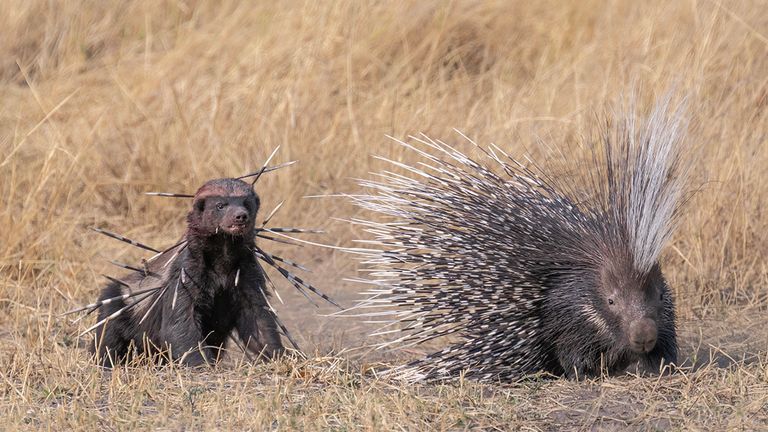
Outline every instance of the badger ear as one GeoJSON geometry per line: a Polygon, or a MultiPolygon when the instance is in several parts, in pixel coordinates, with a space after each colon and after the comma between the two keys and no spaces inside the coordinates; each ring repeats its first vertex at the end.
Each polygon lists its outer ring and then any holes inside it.
{"type": "Polygon", "coordinates": [[[199,212],[203,212],[205,208],[205,198],[196,199],[193,205],[193,209],[199,211],[199,212]]]}

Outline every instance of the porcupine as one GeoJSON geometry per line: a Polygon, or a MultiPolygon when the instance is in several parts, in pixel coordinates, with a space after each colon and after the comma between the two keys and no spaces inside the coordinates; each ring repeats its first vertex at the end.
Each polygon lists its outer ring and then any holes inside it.
{"type": "Polygon", "coordinates": [[[535,164],[521,164],[494,145],[480,150],[503,171],[502,175],[444,143],[422,136],[399,144],[423,158],[417,166],[390,161],[411,176],[384,171],[380,180],[362,180],[360,185],[374,192],[352,197],[363,208],[386,217],[384,221],[353,220],[374,235],[371,248],[354,250],[365,257],[370,275],[359,282],[373,285],[366,298],[346,314],[380,318],[396,317],[374,335],[397,334],[396,338],[379,346],[418,344],[440,336],[458,336],[458,342],[388,373],[413,381],[464,376],[480,380],[512,380],[537,372],[577,378],[620,373],[633,363],[656,373],[677,361],[674,299],[660,269],[659,253],[671,235],[680,215],[689,164],[683,163],[682,138],[685,123],[681,107],[671,108],[668,95],[638,124],[631,113],[608,122],[591,153],[587,179],[582,186],[573,176],[552,176],[535,164]]]}
{"type": "MultiPolygon", "coordinates": [[[[309,232],[313,231],[290,228],[255,228],[255,218],[261,202],[251,186],[240,179],[236,179],[230,178],[207,181],[193,196],[181,194],[157,194],[167,196],[192,197],[193,205],[187,216],[187,229],[182,241],[155,256],[142,268],[120,265],[134,271],[121,280],[112,277],[96,303],[72,311],[99,310],[98,323],[82,333],[95,330],[95,339],[92,351],[103,365],[108,366],[129,360],[136,354],[163,354],[162,358],[179,360],[188,365],[211,364],[218,359],[227,339],[234,330],[241,346],[246,352],[268,360],[284,352],[280,335],[281,331],[298,351],[297,346],[269,303],[265,272],[259,264],[259,259],[275,268],[306,296],[305,290],[312,291],[333,304],[332,300],[277,263],[304,269],[300,265],[264,251],[254,243],[257,236],[272,239],[262,233],[309,232]]],[[[147,249],[154,249],[110,232],[97,230],[107,235],[147,249]]],[[[266,165],[256,177],[266,170],[266,165]]]]}

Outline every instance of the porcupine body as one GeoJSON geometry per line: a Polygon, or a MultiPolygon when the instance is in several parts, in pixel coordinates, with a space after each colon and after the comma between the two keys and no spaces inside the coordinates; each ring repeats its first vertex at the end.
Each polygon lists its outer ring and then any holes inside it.
{"type": "Polygon", "coordinates": [[[260,204],[258,197],[248,183],[233,178],[208,181],[195,193],[193,206],[187,217],[188,227],[182,242],[165,252],[145,270],[139,269],[121,281],[113,281],[103,289],[99,300],[116,299],[99,307],[99,321],[118,314],[95,329],[95,352],[100,362],[107,365],[128,360],[134,352],[144,353],[165,352],[189,365],[215,362],[233,329],[248,351],[270,358],[284,351],[275,317],[268,309],[264,273],[254,253],[255,243],[254,221],[260,204]],[[145,300],[139,296],[122,299],[125,294],[155,288],[145,300]]]}
{"type": "Polygon", "coordinates": [[[570,377],[586,377],[620,372],[635,362],[657,372],[661,365],[677,362],[674,302],[658,262],[659,253],[671,234],[678,215],[686,169],[681,160],[681,136],[684,125],[679,109],[672,111],[666,98],[639,124],[629,116],[608,126],[593,152],[589,178],[583,185],[568,177],[554,178],[539,168],[522,165],[493,145],[485,154],[501,169],[502,175],[445,144],[423,136],[401,144],[424,159],[415,167],[391,161],[410,175],[383,172],[381,180],[360,182],[374,193],[353,198],[363,208],[385,216],[384,222],[355,220],[373,234],[371,249],[356,250],[365,256],[370,276],[360,281],[372,285],[365,300],[352,309],[366,317],[393,318],[378,334],[396,335],[386,344],[417,344],[441,336],[455,336],[458,342],[392,372],[408,380],[439,379],[464,375],[481,380],[507,380],[542,371],[570,377]]]}

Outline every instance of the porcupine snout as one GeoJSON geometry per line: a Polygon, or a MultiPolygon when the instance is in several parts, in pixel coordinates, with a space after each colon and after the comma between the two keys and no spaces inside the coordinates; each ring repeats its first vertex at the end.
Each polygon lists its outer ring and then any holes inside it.
{"type": "Polygon", "coordinates": [[[631,322],[629,328],[629,337],[630,347],[632,351],[642,354],[650,352],[655,347],[657,339],[657,325],[651,318],[641,318],[631,322]]]}

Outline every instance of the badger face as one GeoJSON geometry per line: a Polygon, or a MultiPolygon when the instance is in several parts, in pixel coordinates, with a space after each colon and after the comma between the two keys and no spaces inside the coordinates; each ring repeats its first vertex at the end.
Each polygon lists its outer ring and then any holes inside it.
{"type": "Polygon", "coordinates": [[[239,237],[253,236],[256,215],[260,205],[259,198],[247,183],[234,179],[220,179],[210,181],[201,187],[196,194],[193,208],[188,216],[189,227],[198,233],[206,235],[227,235],[239,237]]]}
{"type": "Polygon", "coordinates": [[[205,227],[210,234],[225,233],[235,236],[242,236],[246,233],[252,232],[254,228],[255,210],[255,200],[249,197],[213,196],[201,202],[201,207],[203,227],[205,227]]]}

